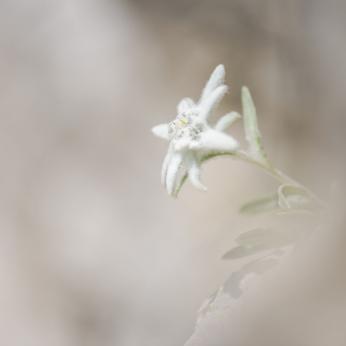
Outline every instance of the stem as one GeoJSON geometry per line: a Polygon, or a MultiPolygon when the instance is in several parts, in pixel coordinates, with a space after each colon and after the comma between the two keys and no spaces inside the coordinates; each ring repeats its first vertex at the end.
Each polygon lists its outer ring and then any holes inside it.
{"type": "Polygon", "coordinates": [[[269,161],[267,162],[263,162],[254,158],[255,157],[251,156],[246,152],[242,150],[238,150],[236,154],[234,154],[234,156],[244,162],[250,163],[255,165],[260,168],[280,182],[284,184],[288,184],[303,187],[302,185],[297,182],[293,179],[283,173],[279,170],[274,167],[269,161]]]}
{"type": "Polygon", "coordinates": [[[322,206],[326,208],[327,204],[318,197],[309,189],[304,186],[274,167],[270,162],[262,162],[256,159],[251,156],[246,152],[242,150],[238,150],[234,156],[244,162],[251,163],[257,166],[273,177],[280,182],[284,184],[287,184],[303,188],[307,191],[310,197],[322,206]]]}
{"type": "Polygon", "coordinates": [[[173,196],[173,197],[177,198],[177,196],[180,190],[187,179],[188,177],[188,173],[185,173],[185,174],[182,179],[173,196]]]}
{"type": "MultiPolygon", "coordinates": [[[[244,162],[250,163],[255,165],[264,171],[283,184],[287,184],[299,187],[305,189],[309,195],[311,199],[315,200],[319,204],[325,208],[329,207],[326,203],[319,198],[310,190],[304,186],[274,167],[269,161],[259,160],[255,158],[252,155],[240,149],[235,153],[219,153],[207,155],[201,160],[201,164],[202,163],[214,157],[228,155],[238,159],[244,162]]],[[[177,197],[178,193],[188,177],[188,173],[186,173],[182,179],[173,197],[177,197]]]]}

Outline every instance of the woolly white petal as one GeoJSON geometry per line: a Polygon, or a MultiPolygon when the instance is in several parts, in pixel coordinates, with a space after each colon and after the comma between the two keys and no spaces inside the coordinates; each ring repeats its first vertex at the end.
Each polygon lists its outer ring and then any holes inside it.
{"type": "Polygon", "coordinates": [[[227,91],[228,87],[224,85],[218,87],[210,94],[208,98],[203,101],[200,105],[200,118],[203,119],[207,120],[209,119],[211,115],[213,110],[217,107],[220,101],[223,97],[227,91]]]}
{"type": "Polygon", "coordinates": [[[186,138],[182,138],[178,140],[175,144],[174,150],[175,149],[177,151],[181,151],[187,149],[191,141],[190,139],[185,137],[186,138]]]}
{"type": "Polygon", "coordinates": [[[219,120],[215,126],[214,129],[220,131],[226,131],[237,119],[241,118],[240,114],[236,112],[231,112],[219,119],[219,120]]]}
{"type": "Polygon", "coordinates": [[[227,152],[235,152],[239,147],[239,143],[235,139],[228,135],[224,133],[211,129],[209,129],[202,133],[199,141],[195,141],[190,144],[190,149],[197,150],[201,149],[210,151],[227,152]]]}
{"type": "Polygon", "coordinates": [[[182,152],[175,152],[172,157],[168,166],[168,168],[166,178],[166,184],[167,190],[170,195],[173,195],[175,191],[176,180],[179,170],[179,169],[184,158],[186,152],[184,151],[182,152]]]}
{"type": "Polygon", "coordinates": [[[179,114],[186,110],[195,106],[193,99],[189,98],[185,98],[181,100],[177,107],[178,114],[179,114]]]}
{"type": "Polygon", "coordinates": [[[186,167],[188,174],[188,176],[192,184],[198,189],[203,191],[207,191],[207,188],[201,183],[200,178],[201,172],[200,165],[195,155],[195,154],[190,151],[187,155],[186,160],[186,167]]]}
{"type": "Polygon", "coordinates": [[[223,65],[218,65],[215,69],[213,73],[211,74],[210,78],[202,92],[201,97],[199,101],[199,104],[203,103],[210,95],[216,88],[223,84],[225,75],[225,69],[223,65]]]}
{"type": "Polygon", "coordinates": [[[157,136],[164,139],[169,140],[170,140],[170,137],[168,131],[168,124],[160,124],[162,125],[158,125],[152,128],[152,132],[157,136]]]}
{"type": "Polygon", "coordinates": [[[167,174],[168,166],[174,153],[174,150],[172,144],[171,144],[165,157],[162,168],[161,175],[161,180],[163,185],[166,186],[166,178],[167,174]]]}

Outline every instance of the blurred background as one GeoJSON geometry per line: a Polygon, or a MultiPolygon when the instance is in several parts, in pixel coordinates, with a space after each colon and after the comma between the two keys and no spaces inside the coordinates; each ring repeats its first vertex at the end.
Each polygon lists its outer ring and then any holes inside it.
{"type": "MultiPolygon", "coordinates": [[[[313,190],[322,197],[327,197],[331,182],[344,172],[346,88],[346,3],[341,1],[279,0],[2,0],[0,6],[0,253],[0,345],[36,346],[183,345],[193,331],[198,308],[231,274],[249,260],[223,261],[220,257],[234,245],[233,239],[243,231],[277,222],[274,215],[247,217],[238,214],[239,206],[250,199],[275,190],[278,184],[257,169],[229,159],[214,160],[204,167],[202,181],[208,188],[208,194],[201,193],[186,182],[177,201],[169,197],[160,182],[160,169],[169,144],[152,135],[151,127],[174,120],[178,102],[184,97],[198,98],[213,69],[222,62],[226,68],[229,92],[219,107],[219,116],[233,109],[240,112],[240,89],[243,84],[250,88],[256,105],[264,146],[275,165],[313,190]]],[[[245,146],[242,122],[239,121],[228,131],[245,146]]]]}

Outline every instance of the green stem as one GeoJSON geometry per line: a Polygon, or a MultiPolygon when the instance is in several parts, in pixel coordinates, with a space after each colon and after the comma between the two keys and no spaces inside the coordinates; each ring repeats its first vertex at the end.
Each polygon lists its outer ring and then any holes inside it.
{"type": "Polygon", "coordinates": [[[288,184],[302,187],[304,187],[291,178],[275,168],[269,161],[267,162],[263,162],[263,160],[258,160],[253,157],[246,152],[242,150],[238,150],[236,154],[234,154],[234,156],[244,162],[250,163],[255,165],[260,168],[280,182],[284,184],[288,184]]]}
{"type": "Polygon", "coordinates": [[[287,184],[299,187],[305,189],[308,193],[310,197],[322,206],[326,208],[327,204],[319,198],[310,190],[304,186],[274,167],[270,162],[262,162],[256,159],[251,156],[246,152],[242,150],[238,150],[234,156],[244,162],[251,163],[255,165],[260,168],[280,182],[284,184],[287,184]]]}
{"type": "MultiPolygon", "coordinates": [[[[201,164],[202,163],[214,157],[220,156],[227,155],[231,156],[244,162],[250,163],[255,165],[264,171],[283,184],[287,184],[292,185],[303,188],[307,191],[311,199],[315,200],[319,204],[325,208],[327,208],[327,204],[319,198],[310,190],[282,172],[274,167],[269,161],[259,160],[253,157],[253,156],[242,150],[239,150],[235,153],[219,153],[207,155],[201,160],[201,164]]],[[[186,173],[182,179],[174,195],[176,198],[181,188],[187,179],[189,174],[186,173]]]]}

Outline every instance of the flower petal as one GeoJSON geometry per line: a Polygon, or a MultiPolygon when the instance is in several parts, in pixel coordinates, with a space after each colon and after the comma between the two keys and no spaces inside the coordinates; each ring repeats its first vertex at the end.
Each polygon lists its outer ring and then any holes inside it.
{"type": "Polygon", "coordinates": [[[168,167],[172,157],[174,153],[174,149],[172,145],[173,144],[171,144],[165,157],[162,168],[161,175],[161,180],[163,185],[166,186],[166,180],[168,167]]]}
{"type": "Polygon", "coordinates": [[[211,75],[210,78],[202,92],[199,102],[199,104],[202,104],[210,95],[216,88],[223,84],[225,75],[225,70],[224,66],[220,64],[215,69],[211,75]]]}
{"type": "Polygon", "coordinates": [[[172,157],[169,163],[167,171],[166,180],[166,184],[167,190],[170,195],[173,195],[175,191],[176,180],[180,167],[185,155],[186,151],[182,151],[180,152],[175,152],[172,157]]]}
{"type": "Polygon", "coordinates": [[[174,147],[175,151],[180,151],[184,150],[188,148],[191,141],[189,138],[185,137],[183,137],[176,141],[175,145],[174,147]]]}
{"type": "Polygon", "coordinates": [[[200,180],[201,170],[200,165],[195,154],[190,151],[187,154],[185,163],[188,174],[188,176],[191,182],[196,188],[205,192],[207,191],[207,188],[202,184],[200,180]]]}
{"type": "Polygon", "coordinates": [[[231,112],[220,118],[216,125],[214,127],[215,130],[220,131],[226,131],[234,122],[240,118],[241,118],[241,115],[239,113],[235,112],[231,112]]]}
{"type": "Polygon", "coordinates": [[[168,131],[168,124],[160,124],[162,125],[158,125],[152,128],[152,132],[157,136],[164,139],[169,140],[170,140],[170,137],[168,131]]]}
{"type": "Polygon", "coordinates": [[[184,111],[195,106],[193,99],[189,98],[185,98],[181,100],[177,107],[178,114],[180,114],[184,111]]]}
{"type": "Polygon", "coordinates": [[[207,99],[203,100],[203,101],[200,105],[200,113],[199,115],[201,119],[207,120],[209,119],[211,115],[213,110],[217,107],[220,101],[223,97],[227,91],[228,87],[224,85],[218,87],[211,93],[207,99]]]}
{"type": "Polygon", "coordinates": [[[226,134],[213,129],[209,129],[202,133],[199,141],[195,141],[190,144],[189,148],[193,150],[201,150],[199,149],[211,151],[228,152],[234,153],[239,147],[239,143],[232,137],[226,134]]]}

